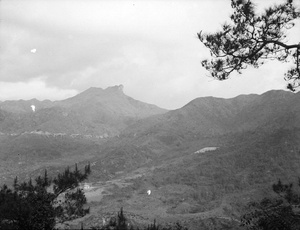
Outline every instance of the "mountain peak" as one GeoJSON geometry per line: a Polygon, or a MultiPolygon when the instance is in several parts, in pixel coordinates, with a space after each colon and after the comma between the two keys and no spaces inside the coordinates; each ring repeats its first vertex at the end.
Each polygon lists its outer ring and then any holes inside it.
{"type": "Polygon", "coordinates": [[[116,86],[112,86],[105,88],[107,89],[103,89],[98,87],[91,87],[88,89],[82,92],[81,94],[100,94],[102,95],[104,93],[114,93],[119,92],[123,93],[124,86],[122,85],[114,85],[116,86]]]}
{"type": "Polygon", "coordinates": [[[123,92],[124,87],[121,83],[120,85],[117,85],[109,87],[106,88],[105,91],[118,91],[123,92]]]}

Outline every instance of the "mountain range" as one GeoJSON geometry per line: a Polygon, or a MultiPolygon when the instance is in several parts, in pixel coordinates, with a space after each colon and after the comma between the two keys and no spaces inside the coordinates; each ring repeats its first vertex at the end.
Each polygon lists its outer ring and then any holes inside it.
{"type": "Polygon", "coordinates": [[[16,101],[7,101],[0,103],[0,131],[6,133],[20,133],[28,131],[33,131],[37,130],[47,132],[52,132],[68,134],[80,134],[106,136],[112,136],[116,135],[128,125],[137,120],[151,115],[163,113],[167,111],[156,106],[140,102],[125,95],[122,90],[123,85],[108,88],[104,90],[100,88],[91,88],[81,93],[74,97],[65,100],[52,102],[48,100],[40,101],[34,99],[26,101],[22,100],[16,101]]]}
{"type": "MultiPolygon", "coordinates": [[[[101,183],[107,187],[105,198],[93,203],[94,212],[83,221],[88,224],[93,225],[97,215],[104,215],[104,209],[112,211],[122,207],[134,216],[133,221],[139,223],[144,222],[136,217],[139,213],[162,222],[178,220],[185,224],[194,223],[204,229],[211,224],[218,226],[226,226],[230,229],[237,229],[239,216],[244,210],[248,201],[272,194],[271,185],[279,179],[290,182],[296,181],[299,174],[300,154],[300,94],[275,90],[259,95],[243,95],[229,99],[209,97],[197,98],[181,108],[170,111],[135,100],[123,93],[123,86],[116,86],[105,89],[91,88],[69,99],[58,101],[21,100],[0,102],[0,179],[7,184],[16,175],[27,179],[42,172],[46,168],[53,174],[67,165],[78,163],[83,165],[88,161],[92,162],[92,173],[89,182],[95,185],[101,183]],[[152,189],[152,195],[147,197],[145,190],[152,189]],[[114,183],[116,187],[109,187],[107,183],[114,183]]],[[[95,192],[87,195],[96,198],[95,192]]]]}

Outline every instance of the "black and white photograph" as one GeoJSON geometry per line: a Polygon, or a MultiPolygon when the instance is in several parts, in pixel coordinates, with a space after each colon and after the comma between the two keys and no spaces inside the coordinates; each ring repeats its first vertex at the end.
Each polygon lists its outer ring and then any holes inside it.
{"type": "Polygon", "coordinates": [[[300,0],[0,0],[0,229],[49,230],[78,229],[109,230],[300,230],[300,0]]]}

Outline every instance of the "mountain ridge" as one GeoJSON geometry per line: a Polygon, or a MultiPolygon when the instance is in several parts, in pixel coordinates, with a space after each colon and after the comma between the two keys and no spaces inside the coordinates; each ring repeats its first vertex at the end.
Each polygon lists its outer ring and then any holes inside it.
{"type": "Polygon", "coordinates": [[[76,130],[82,134],[101,135],[107,135],[112,136],[116,135],[129,124],[139,119],[149,116],[166,112],[167,111],[156,106],[138,101],[128,96],[123,93],[123,85],[105,88],[104,89],[92,87],[85,91],[73,97],[64,100],[51,102],[50,100],[39,101],[35,99],[29,100],[7,101],[0,103],[0,108],[2,112],[0,127],[0,132],[21,132],[39,130],[48,132],[77,133],[76,130]]]}

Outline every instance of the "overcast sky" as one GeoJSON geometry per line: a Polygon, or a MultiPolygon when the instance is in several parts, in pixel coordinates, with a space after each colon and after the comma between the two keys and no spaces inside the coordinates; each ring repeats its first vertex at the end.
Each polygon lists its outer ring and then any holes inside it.
{"type": "MultiPolygon", "coordinates": [[[[214,32],[220,29],[222,24],[229,19],[231,11],[230,0],[199,0],[189,1],[185,0],[167,1],[141,0],[137,1],[127,0],[118,1],[74,0],[44,0],[28,1],[1,0],[0,5],[0,100],[33,99],[31,98],[57,100],[73,96],[91,87],[97,87],[104,88],[120,84],[124,84],[124,93],[138,100],[169,109],[178,109],[196,97],[211,96],[230,98],[241,94],[262,93],[271,89],[285,89],[286,83],[283,79],[283,75],[288,65],[272,61],[258,69],[251,68],[244,70],[242,75],[233,74],[230,80],[220,82],[209,77],[207,72],[201,65],[201,59],[209,57],[209,52],[197,38],[197,33],[201,30],[208,32],[214,32]]],[[[297,25],[290,33],[288,43],[297,43],[300,36],[299,21],[297,25]]],[[[282,0],[254,0],[259,11],[275,2],[282,3],[282,0]]],[[[300,6],[300,0],[295,0],[300,6]]]]}

